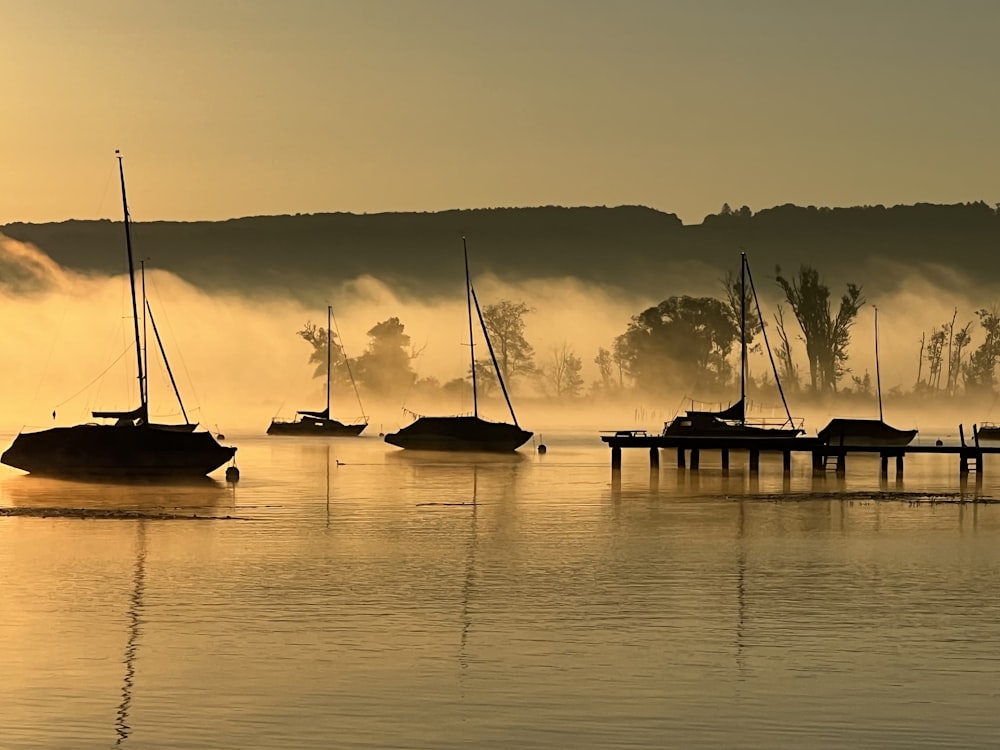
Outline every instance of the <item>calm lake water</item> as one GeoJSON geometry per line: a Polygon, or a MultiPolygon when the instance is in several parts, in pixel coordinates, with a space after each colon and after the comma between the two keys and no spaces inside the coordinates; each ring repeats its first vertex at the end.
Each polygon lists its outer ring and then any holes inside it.
{"type": "Polygon", "coordinates": [[[788,482],[781,476],[780,457],[764,456],[758,480],[747,477],[736,454],[728,478],[707,455],[698,474],[678,471],[670,451],[652,476],[646,451],[625,452],[620,482],[612,482],[609,453],[594,434],[550,434],[543,457],[530,448],[512,457],[416,455],[390,447],[376,437],[334,440],[232,435],[243,477],[234,487],[218,479],[186,486],[89,484],[40,479],[0,469],[0,703],[0,748],[627,748],[993,748],[1000,737],[1000,504],[1000,456],[987,458],[982,486],[960,487],[956,457],[909,457],[903,482],[880,487],[877,457],[854,458],[844,481],[812,478],[806,458],[797,458],[788,482]],[[135,511],[129,518],[100,517],[111,509],[135,511]]]}

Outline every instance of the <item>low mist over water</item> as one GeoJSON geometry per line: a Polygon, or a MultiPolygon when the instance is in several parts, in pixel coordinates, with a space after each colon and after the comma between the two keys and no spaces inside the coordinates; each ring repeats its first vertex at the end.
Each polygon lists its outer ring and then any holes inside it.
{"type": "MultiPolygon", "coordinates": [[[[108,276],[67,270],[30,245],[0,238],[3,266],[8,269],[5,298],[0,307],[6,342],[2,354],[7,380],[0,406],[9,428],[87,422],[91,409],[128,409],[137,398],[130,350],[131,328],[127,275],[108,276]]],[[[316,377],[311,346],[297,334],[309,322],[325,326],[325,305],[314,307],[284,291],[208,293],[151,264],[146,273],[146,290],[190,417],[213,430],[263,429],[273,416],[290,416],[295,410],[321,408],[325,399],[323,377],[316,377]]],[[[660,301],[619,288],[594,285],[569,276],[511,283],[490,275],[476,275],[473,255],[473,276],[483,305],[507,299],[525,305],[525,337],[533,349],[536,375],[515,377],[510,384],[516,408],[534,431],[574,426],[602,429],[633,427],[654,428],[694,401],[726,404],[737,398],[735,386],[709,389],[697,380],[664,392],[647,393],[629,387],[628,377],[615,371],[605,389],[595,392],[601,377],[595,358],[601,348],[610,349],[634,316],[660,301]],[[579,358],[581,386],[576,397],[553,398],[544,377],[562,350],[579,358]]],[[[909,397],[919,377],[927,378],[927,363],[921,360],[921,339],[955,317],[957,328],[972,323],[970,351],[982,342],[975,311],[991,304],[981,286],[967,296],[956,293],[955,271],[941,276],[941,288],[919,273],[885,296],[868,298],[850,331],[847,367],[839,396],[818,399],[808,393],[788,392],[791,408],[814,433],[831,416],[873,416],[876,412],[873,304],[877,302],[880,318],[880,372],[888,421],[935,429],[996,419],[992,396],[958,393],[956,398],[931,401],[909,397]],[[868,379],[867,393],[852,387],[851,378],[868,379]]],[[[374,425],[391,431],[417,413],[471,413],[468,328],[458,251],[452,294],[398,295],[391,285],[367,275],[328,288],[325,297],[334,308],[336,334],[348,357],[358,358],[370,343],[368,333],[378,322],[395,317],[404,326],[416,384],[389,392],[374,392],[361,385],[361,404],[346,383],[334,384],[334,412],[351,419],[364,411],[374,425]],[[464,380],[464,385],[442,390],[446,383],[464,380]]],[[[181,413],[155,345],[149,345],[151,407],[157,418],[168,419],[181,413]]],[[[704,294],[722,296],[724,272],[705,270],[700,274],[662,278],[663,295],[704,294]]],[[[767,268],[754,272],[771,344],[775,345],[774,313],[781,298],[767,268]]],[[[758,346],[750,355],[750,377],[774,383],[765,351],[758,346]]],[[[502,418],[506,410],[499,391],[482,395],[486,417],[502,418]]],[[[773,390],[750,395],[758,409],[780,412],[780,401],[773,390]]],[[[805,349],[790,320],[791,344],[800,372],[806,373],[805,349]]],[[[487,357],[483,340],[478,337],[477,358],[487,357]]],[[[738,361],[738,348],[729,352],[732,366],[738,361]]],[[[904,273],[899,267],[885,266],[886,272],[904,273]]]]}

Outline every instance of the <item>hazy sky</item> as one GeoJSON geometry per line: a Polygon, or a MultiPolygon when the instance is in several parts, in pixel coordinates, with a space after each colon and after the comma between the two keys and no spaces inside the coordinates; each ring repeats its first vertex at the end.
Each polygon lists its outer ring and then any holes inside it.
{"type": "Polygon", "coordinates": [[[727,202],[756,210],[787,202],[822,205],[1000,200],[1000,99],[995,75],[1000,68],[1000,2],[825,1],[461,0],[1,0],[0,87],[5,105],[0,128],[0,222],[118,216],[113,153],[119,147],[126,154],[130,201],[135,219],[220,219],[247,215],[339,211],[368,212],[498,206],[646,204],[695,223],[727,202]]]}

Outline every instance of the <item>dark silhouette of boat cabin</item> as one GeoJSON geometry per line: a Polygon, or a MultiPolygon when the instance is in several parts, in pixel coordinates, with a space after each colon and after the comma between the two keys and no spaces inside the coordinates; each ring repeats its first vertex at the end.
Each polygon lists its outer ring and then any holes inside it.
{"type": "Polygon", "coordinates": [[[979,439],[993,441],[1000,440],[1000,426],[992,423],[984,423],[977,428],[976,433],[979,439]]]}
{"type": "MultiPolygon", "coordinates": [[[[195,430],[197,425],[186,421],[182,424],[150,424],[146,366],[143,356],[145,350],[140,335],[135,273],[130,233],[130,222],[121,154],[116,153],[119,164],[133,318],[134,342],[141,405],[130,411],[94,411],[93,418],[114,420],[113,424],[90,423],[19,434],[0,458],[3,463],[30,473],[54,476],[86,476],[101,477],[204,476],[234,458],[236,448],[220,445],[209,432],[195,430]]],[[[143,308],[151,312],[144,297],[143,308]]]]}
{"type": "Polygon", "coordinates": [[[848,447],[861,446],[865,447],[876,446],[897,447],[906,446],[913,440],[917,433],[916,429],[905,430],[897,429],[878,419],[833,418],[817,435],[823,443],[833,446],[843,445],[848,447]]]}
{"type": "Polygon", "coordinates": [[[306,411],[297,411],[298,418],[293,421],[272,420],[267,430],[267,435],[293,435],[297,436],[308,435],[342,437],[351,437],[360,435],[368,425],[366,421],[348,424],[329,418],[329,408],[318,412],[306,411]]]}
{"type": "Polygon", "coordinates": [[[412,423],[396,432],[385,435],[384,442],[406,449],[434,451],[455,451],[503,453],[514,451],[530,439],[533,433],[522,429],[518,424],[489,336],[469,273],[467,247],[463,236],[468,316],[474,413],[470,416],[420,416],[412,423]],[[513,424],[487,421],[479,417],[477,392],[472,313],[473,303],[477,312],[482,332],[487,344],[495,372],[508,406],[513,424]]]}
{"type": "Polygon", "coordinates": [[[718,411],[689,410],[666,424],[662,434],[666,436],[705,437],[742,437],[784,439],[795,437],[803,432],[802,428],[789,427],[787,419],[778,425],[770,425],[766,421],[750,422],[745,419],[745,400],[742,399],[728,408],[718,411]]]}
{"type": "MultiPolygon", "coordinates": [[[[347,437],[359,436],[368,425],[368,417],[362,416],[361,421],[348,424],[330,418],[330,399],[332,359],[331,355],[332,337],[331,333],[332,307],[328,305],[326,381],[326,408],[321,411],[299,410],[295,420],[289,421],[274,418],[266,431],[268,435],[347,437]]],[[[360,398],[352,375],[351,380],[360,404],[360,398]]]]}
{"type": "MultiPolygon", "coordinates": [[[[689,410],[665,424],[662,435],[673,437],[707,438],[738,437],[769,439],[784,439],[793,438],[803,433],[803,429],[795,425],[787,406],[777,370],[773,372],[785,410],[786,419],[780,421],[763,419],[749,421],[746,417],[746,390],[748,347],[746,332],[746,288],[748,279],[759,317],[760,310],[746,254],[741,252],[740,298],[740,315],[741,362],[740,367],[740,400],[728,407],[719,411],[689,410]]],[[[770,353],[765,329],[762,329],[765,345],[770,353]]]]}

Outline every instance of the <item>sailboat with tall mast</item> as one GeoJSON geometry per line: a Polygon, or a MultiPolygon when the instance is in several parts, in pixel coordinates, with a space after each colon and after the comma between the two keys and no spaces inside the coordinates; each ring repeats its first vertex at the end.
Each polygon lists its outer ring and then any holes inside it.
{"type": "Polygon", "coordinates": [[[785,413],[786,419],[773,422],[766,420],[748,420],[746,414],[746,385],[748,369],[748,350],[746,296],[748,279],[759,320],[760,307],[745,251],[741,253],[740,298],[740,332],[741,348],[740,371],[740,399],[725,409],[714,411],[690,410],[665,424],[662,434],[666,436],[711,437],[729,436],[785,439],[795,437],[805,431],[800,426],[796,426],[788,407],[767,339],[766,328],[761,330],[785,413]]]}
{"type": "MultiPolygon", "coordinates": [[[[332,320],[332,306],[328,306],[326,353],[326,408],[321,411],[301,410],[297,412],[297,419],[290,421],[274,418],[266,431],[268,435],[288,435],[301,436],[305,435],[335,437],[356,437],[368,426],[368,418],[363,414],[360,420],[350,424],[346,424],[330,417],[331,400],[332,342],[331,326],[332,320]]],[[[351,379],[360,406],[360,398],[352,374],[351,379]]]]}
{"type": "MultiPolygon", "coordinates": [[[[231,460],[237,448],[220,445],[210,433],[198,430],[186,420],[181,426],[150,423],[145,348],[140,332],[134,260],[122,156],[116,151],[120,177],[130,286],[136,368],[140,403],[135,409],[128,411],[93,411],[93,418],[114,420],[113,424],[90,423],[68,427],[58,427],[36,432],[21,432],[0,458],[0,462],[30,473],[54,476],[93,476],[97,477],[204,476],[231,460]]],[[[150,310],[144,297],[143,312],[150,310]]]]}
{"type": "Polygon", "coordinates": [[[916,429],[903,430],[890,426],[884,421],[880,374],[879,352],[878,307],[873,304],[874,312],[875,360],[876,376],[876,388],[879,411],[878,420],[867,418],[833,418],[816,436],[823,442],[831,445],[850,446],[873,446],[900,447],[908,445],[918,433],[916,429]]]}
{"type": "Polygon", "coordinates": [[[498,453],[513,452],[530,439],[533,433],[522,429],[519,425],[495,355],[470,276],[466,238],[462,237],[463,243],[473,399],[473,414],[469,416],[420,416],[412,423],[396,432],[385,435],[385,442],[406,449],[437,451],[476,451],[498,453]],[[488,348],[493,366],[513,423],[487,421],[479,417],[473,320],[472,311],[474,304],[482,331],[488,348]]]}

